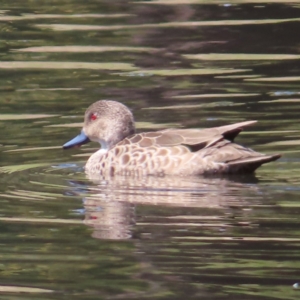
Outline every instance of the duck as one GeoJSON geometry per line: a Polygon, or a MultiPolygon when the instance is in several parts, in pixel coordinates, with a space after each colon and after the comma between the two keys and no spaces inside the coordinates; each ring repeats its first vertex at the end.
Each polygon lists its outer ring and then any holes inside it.
{"type": "Polygon", "coordinates": [[[113,176],[117,175],[128,176],[145,176],[149,175],[160,176],[170,175],[187,176],[192,176],[218,174],[229,174],[252,173],[263,164],[274,161],[280,158],[280,154],[266,155],[245,147],[234,142],[238,134],[245,128],[257,122],[255,121],[246,121],[222,126],[203,129],[166,129],[157,131],[136,133],[134,117],[129,108],[120,102],[109,100],[99,100],[88,107],[84,116],[84,124],[80,134],[63,145],[63,149],[78,147],[91,141],[101,144],[101,148],[90,156],[85,166],[85,172],[91,175],[104,175],[113,176]]]}

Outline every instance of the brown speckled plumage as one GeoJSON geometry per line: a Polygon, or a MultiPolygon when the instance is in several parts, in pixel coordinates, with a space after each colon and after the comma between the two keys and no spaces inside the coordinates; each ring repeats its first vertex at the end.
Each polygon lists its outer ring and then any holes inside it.
{"type": "Polygon", "coordinates": [[[262,164],[278,159],[281,155],[265,155],[239,145],[233,142],[234,138],[246,127],[255,123],[257,121],[249,121],[218,127],[206,129],[170,129],[154,132],[147,132],[135,134],[134,119],[128,108],[119,102],[103,100],[94,103],[86,110],[83,132],[90,140],[100,142],[103,148],[92,155],[88,160],[85,167],[86,172],[90,174],[115,175],[131,175],[135,176],[148,175],[191,175],[237,173],[247,173],[255,171],[262,164]],[[96,114],[97,120],[90,120],[92,114],[96,114]]]}

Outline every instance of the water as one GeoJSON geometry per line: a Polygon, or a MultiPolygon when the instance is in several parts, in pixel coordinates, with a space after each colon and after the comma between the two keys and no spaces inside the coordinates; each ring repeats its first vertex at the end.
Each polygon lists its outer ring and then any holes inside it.
{"type": "Polygon", "coordinates": [[[1,1],[0,45],[1,49],[0,76],[1,107],[0,120],[1,147],[0,174],[0,299],[250,299],[298,299],[300,246],[299,231],[299,170],[300,166],[299,147],[299,80],[299,4],[285,1],[113,1],[71,1],[45,1],[1,1]],[[265,153],[283,153],[282,159],[258,170],[255,176],[235,178],[159,178],[149,177],[139,180],[128,178],[87,178],[83,171],[84,162],[97,146],[93,144],[65,152],[60,146],[79,132],[85,108],[97,99],[115,99],[133,108],[139,131],[173,127],[211,127],[255,118],[259,122],[241,134],[237,141],[265,153]]]}

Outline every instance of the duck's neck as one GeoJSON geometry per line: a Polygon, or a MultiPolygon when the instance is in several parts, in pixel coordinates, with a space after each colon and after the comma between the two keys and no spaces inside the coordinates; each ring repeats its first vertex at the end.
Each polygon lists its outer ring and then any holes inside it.
{"type": "Polygon", "coordinates": [[[98,142],[99,142],[100,146],[101,146],[99,151],[102,150],[100,151],[104,153],[106,152],[112,148],[106,141],[100,139],[98,142]]]}

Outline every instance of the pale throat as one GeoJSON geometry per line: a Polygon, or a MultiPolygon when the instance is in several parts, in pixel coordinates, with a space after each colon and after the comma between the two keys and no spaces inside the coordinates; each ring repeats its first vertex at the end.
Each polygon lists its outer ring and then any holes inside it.
{"type": "Polygon", "coordinates": [[[105,140],[100,139],[95,141],[98,142],[100,145],[101,146],[99,150],[97,151],[99,152],[106,153],[110,148],[108,144],[105,140]]]}
{"type": "Polygon", "coordinates": [[[99,153],[97,152],[101,153],[105,153],[112,147],[109,147],[109,145],[105,140],[96,138],[90,138],[91,141],[96,142],[100,144],[100,149],[96,152],[99,153]]]}

